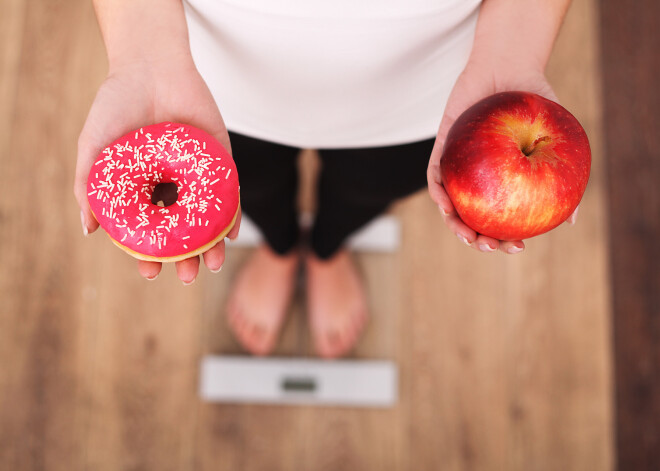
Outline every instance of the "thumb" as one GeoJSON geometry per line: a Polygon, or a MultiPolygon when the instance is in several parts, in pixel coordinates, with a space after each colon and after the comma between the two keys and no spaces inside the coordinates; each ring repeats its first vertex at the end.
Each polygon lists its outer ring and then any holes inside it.
{"type": "Polygon", "coordinates": [[[449,213],[453,212],[453,206],[446,193],[442,184],[440,163],[447,135],[451,127],[454,123],[455,119],[452,115],[445,113],[442,118],[433,148],[431,154],[427,171],[427,179],[430,197],[440,208],[445,213],[449,213]]]}
{"type": "Polygon", "coordinates": [[[87,235],[97,230],[99,225],[90,208],[87,196],[87,183],[90,170],[100,150],[93,146],[83,133],[79,138],[78,147],[78,155],[75,174],[73,191],[81,212],[81,221],[83,234],[87,235]]]}

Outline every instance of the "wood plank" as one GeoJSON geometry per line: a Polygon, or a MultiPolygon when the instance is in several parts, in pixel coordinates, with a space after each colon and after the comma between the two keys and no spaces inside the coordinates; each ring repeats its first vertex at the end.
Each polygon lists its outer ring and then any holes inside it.
{"type": "Polygon", "coordinates": [[[86,466],[92,469],[156,469],[161,470],[190,469],[193,462],[196,415],[196,391],[199,354],[201,284],[184,287],[176,278],[173,267],[166,267],[156,283],[149,284],[136,273],[134,261],[113,246],[107,246],[99,261],[104,272],[99,281],[99,285],[113,288],[100,291],[99,302],[94,381],[90,386],[90,417],[85,441],[87,448],[86,466]]]}
{"type": "MultiPolygon", "coordinates": [[[[6,0],[3,4],[3,14],[0,18],[0,122],[0,149],[8,149],[11,128],[10,124],[16,110],[16,102],[21,54],[23,50],[23,44],[25,21],[26,5],[23,0],[6,0]]],[[[4,158],[0,158],[0,166],[8,156],[0,155],[4,158]]]]}
{"type": "Polygon", "coordinates": [[[0,469],[36,469],[69,470],[78,468],[84,455],[84,410],[78,406],[84,402],[83,386],[90,372],[87,354],[87,340],[93,329],[94,317],[83,310],[85,297],[78,269],[79,256],[75,248],[82,234],[73,223],[79,215],[71,212],[72,198],[69,183],[73,170],[76,136],[63,121],[63,111],[66,107],[67,76],[71,55],[78,45],[73,28],[62,28],[60,18],[66,18],[74,24],[81,19],[81,9],[73,1],[41,1],[3,4],[3,34],[10,32],[11,37],[3,36],[3,100],[8,99],[2,113],[1,155],[3,179],[0,198],[0,259],[3,267],[0,273],[0,456],[0,469]]]}
{"type": "Polygon", "coordinates": [[[660,90],[657,83],[660,72],[659,38],[657,20],[660,16],[660,5],[654,1],[606,1],[601,2],[601,41],[604,89],[605,145],[609,175],[610,248],[612,283],[616,384],[617,461],[619,469],[660,470],[660,270],[658,266],[660,255],[660,140],[658,132],[660,121],[660,90]]]}

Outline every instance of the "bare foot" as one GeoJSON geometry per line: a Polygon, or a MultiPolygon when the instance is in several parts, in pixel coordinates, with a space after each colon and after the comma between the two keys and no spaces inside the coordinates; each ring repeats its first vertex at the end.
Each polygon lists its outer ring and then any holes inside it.
{"type": "Polygon", "coordinates": [[[347,250],[343,249],[328,260],[323,260],[310,253],[306,256],[307,305],[312,335],[317,353],[324,358],[338,357],[346,354],[354,347],[369,317],[365,289],[360,275],[347,250]]]}
{"type": "Polygon", "coordinates": [[[239,272],[233,286],[227,305],[228,322],[237,339],[245,349],[256,355],[267,355],[273,350],[284,322],[294,288],[300,254],[297,248],[285,256],[281,256],[264,245],[260,245],[239,272]]]}

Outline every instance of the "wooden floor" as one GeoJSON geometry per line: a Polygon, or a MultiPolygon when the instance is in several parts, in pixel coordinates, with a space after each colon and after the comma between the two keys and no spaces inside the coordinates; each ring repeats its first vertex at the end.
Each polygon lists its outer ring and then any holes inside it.
{"type": "MultiPolygon", "coordinates": [[[[611,470],[614,466],[612,362],[604,178],[596,0],[574,0],[547,72],[562,102],[585,126],[593,147],[593,172],[576,227],[563,227],[528,242],[528,248],[522,255],[480,254],[462,246],[443,224],[429,197],[423,192],[393,208],[404,224],[403,247],[395,255],[359,254],[357,258],[368,282],[373,320],[355,357],[395,359],[401,370],[401,402],[389,411],[336,408],[206,405],[196,397],[200,355],[241,351],[227,331],[221,310],[234,274],[249,252],[245,249],[230,249],[224,270],[216,276],[204,272],[193,286],[183,287],[169,266],[154,284],[138,277],[134,261],[117,249],[100,233],[86,239],[81,234],[78,210],[71,191],[77,138],[96,90],[106,71],[105,56],[90,2],[79,0],[4,0],[0,26],[0,276],[0,470],[361,470],[611,470]]],[[[311,352],[299,295],[277,354],[306,355],[311,352]]]]}
{"type": "Polygon", "coordinates": [[[603,93],[604,138],[608,168],[610,259],[612,288],[614,364],[616,390],[617,468],[623,470],[660,470],[660,243],[660,108],[660,89],[657,79],[660,75],[659,33],[660,3],[653,0],[604,0],[601,4],[601,37],[603,64],[603,86],[607,93],[603,93]]]}

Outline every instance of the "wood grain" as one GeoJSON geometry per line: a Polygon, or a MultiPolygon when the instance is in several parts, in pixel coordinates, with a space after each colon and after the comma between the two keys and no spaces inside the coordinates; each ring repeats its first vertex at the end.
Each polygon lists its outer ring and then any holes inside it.
{"type": "MultiPolygon", "coordinates": [[[[227,331],[223,310],[235,273],[251,252],[230,246],[223,271],[217,275],[204,272],[193,286],[183,287],[168,266],[155,283],[139,279],[133,260],[113,246],[102,233],[83,239],[72,189],[77,137],[97,88],[106,74],[104,50],[90,4],[81,0],[5,0],[0,21],[0,120],[0,167],[4,175],[0,195],[0,469],[22,470],[337,470],[501,470],[612,469],[614,464],[606,215],[595,0],[574,0],[547,73],[563,104],[584,123],[593,146],[594,170],[576,227],[563,227],[531,241],[522,255],[480,254],[462,246],[446,229],[425,191],[393,207],[403,224],[403,246],[397,254],[355,254],[368,286],[372,320],[353,357],[393,359],[400,368],[400,402],[388,410],[205,404],[197,399],[198,361],[204,353],[241,353],[240,347],[227,331]]],[[[303,286],[300,282],[276,355],[309,356],[312,352],[307,329],[303,286]]],[[[314,175],[317,169],[313,153],[307,151],[301,164],[305,176],[300,206],[313,210],[314,175]]]]}
{"type": "Polygon", "coordinates": [[[602,24],[601,33],[603,65],[605,132],[605,146],[609,179],[610,222],[612,282],[616,384],[618,468],[624,470],[660,470],[660,268],[660,157],[660,138],[657,131],[660,121],[660,91],[657,78],[660,74],[658,22],[660,5],[652,1],[608,1],[602,2],[601,11],[602,24]]]}
{"type": "Polygon", "coordinates": [[[3,469],[70,469],[80,465],[84,452],[83,433],[82,386],[89,377],[86,345],[93,321],[79,309],[81,279],[78,270],[79,254],[74,251],[70,185],[71,163],[76,138],[69,123],[59,126],[62,110],[66,103],[67,83],[62,78],[68,75],[77,29],[59,27],[58,17],[68,17],[74,25],[81,17],[72,2],[48,2],[8,2],[9,11],[3,9],[3,21],[14,37],[3,37],[2,53],[3,75],[3,99],[9,98],[2,112],[2,193],[0,199],[0,257],[2,268],[0,287],[0,424],[0,464],[3,469]]]}

